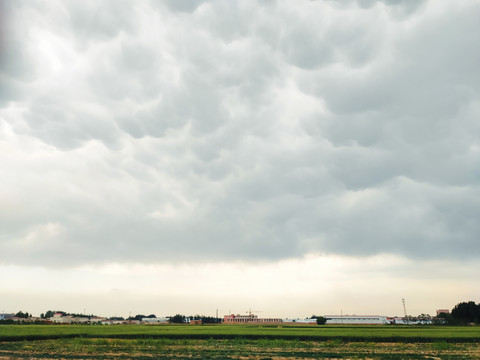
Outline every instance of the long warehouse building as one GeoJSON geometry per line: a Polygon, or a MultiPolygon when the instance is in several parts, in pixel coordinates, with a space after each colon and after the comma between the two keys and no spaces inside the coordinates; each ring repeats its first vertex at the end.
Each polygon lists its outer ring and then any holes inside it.
{"type": "Polygon", "coordinates": [[[351,325],[358,324],[371,325],[375,325],[390,324],[386,316],[372,315],[326,315],[324,316],[327,320],[326,324],[347,324],[351,325]]]}

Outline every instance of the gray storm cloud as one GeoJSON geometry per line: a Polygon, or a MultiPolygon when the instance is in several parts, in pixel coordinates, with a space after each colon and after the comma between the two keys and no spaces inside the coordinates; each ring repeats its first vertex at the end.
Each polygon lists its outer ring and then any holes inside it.
{"type": "Polygon", "coordinates": [[[162,262],[184,260],[214,261],[223,259],[272,260],[318,252],[355,255],[394,253],[409,257],[460,258],[480,256],[479,135],[479,26],[480,4],[476,2],[425,1],[406,4],[400,1],[314,1],[289,2],[167,1],[162,3],[145,1],[4,2],[0,66],[0,164],[0,262],[53,265],[125,261],[162,262]]]}

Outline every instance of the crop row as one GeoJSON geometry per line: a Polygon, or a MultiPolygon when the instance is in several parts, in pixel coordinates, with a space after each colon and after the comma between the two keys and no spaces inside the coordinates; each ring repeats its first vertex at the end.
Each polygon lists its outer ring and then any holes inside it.
{"type": "Polygon", "coordinates": [[[480,343],[480,328],[472,327],[433,327],[425,328],[405,327],[401,328],[383,327],[335,327],[283,328],[254,327],[244,326],[112,326],[45,326],[7,325],[0,327],[0,341],[7,342],[27,340],[36,340],[82,338],[140,339],[249,339],[253,340],[262,339],[285,339],[319,341],[325,341],[335,339],[351,342],[359,341],[386,342],[436,342],[441,341],[463,343],[480,343]]]}

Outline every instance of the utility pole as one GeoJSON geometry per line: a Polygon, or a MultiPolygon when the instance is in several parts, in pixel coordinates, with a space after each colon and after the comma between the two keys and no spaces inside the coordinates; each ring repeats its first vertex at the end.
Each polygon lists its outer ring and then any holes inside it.
{"type": "Polygon", "coordinates": [[[402,300],[404,311],[404,317],[407,324],[408,324],[407,312],[406,311],[405,299],[403,297],[402,300]]]}

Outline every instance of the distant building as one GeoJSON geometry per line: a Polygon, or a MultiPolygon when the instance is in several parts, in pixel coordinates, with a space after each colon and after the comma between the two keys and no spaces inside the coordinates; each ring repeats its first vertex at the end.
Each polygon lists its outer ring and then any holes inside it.
{"type": "Polygon", "coordinates": [[[228,315],[225,315],[224,318],[223,322],[226,323],[233,324],[233,323],[237,324],[258,323],[283,323],[283,319],[279,318],[258,318],[258,316],[253,314],[244,315],[236,314],[238,315],[232,314],[228,315]]]}
{"type": "Polygon", "coordinates": [[[112,320],[106,319],[101,321],[102,325],[118,325],[127,324],[127,321],[125,320],[112,320]]]}
{"type": "Polygon", "coordinates": [[[0,313],[0,320],[6,320],[11,319],[13,318],[15,314],[4,313],[0,313]]]}
{"type": "Polygon", "coordinates": [[[351,325],[358,324],[371,325],[375,325],[390,324],[386,316],[372,315],[323,315],[327,320],[326,324],[346,324],[351,325]]]}
{"type": "Polygon", "coordinates": [[[404,317],[388,317],[387,319],[389,324],[394,325],[424,325],[431,324],[432,322],[431,317],[428,316],[424,317],[420,316],[416,317],[407,316],[406,318],[404,317]]]}
{"type": "Polygon", "coordinates": [[[64,318],[63,320],[62,317],[63,319],[63,314],[58,312],[57,313],[53,313],[55,314],[50,318],[50,321],[57,323],[63,323],[64,318]]]}
{"type": "Polygon", "coordinates": [[[58,323],[65,324],[69,324],[73,323],[74,319],[74,317],[69,315],[65,315],[67,316],[54,317],[52,321],[58,323]]]}
{"type": "Polygon", "coordinates": [[[142,323],[149,324],[164,323],[168,323],[169,321],[169,319],[165,318],[142,318],[142,323]]]}
{"type": "Polygon", "coordinates": [[[129,325],[140,325],[141,323],[141,321],[139,320],[126,320],[122,322],[122,324],[129,325]]]}
{"type": "Polygon", "coordinates": [[[100,323],[108,318],[105,317],[93,316],[92,316],[89,319],[90,323],[100,323]]]}
{"type": "Polygon", "coordinates": [[[88,317],[72,317],[72,318],[71,322],[74,323],[90,323],[90,318],[88,317]]]}
{"type": "Polygon", "coordinates": [[[44,320],[39,317],[35,317],[31,316],[31,317],[26,318],[25,317],[24,322],[36,323],[34,322],[38,322],[44,320]]]}
{"type": "Polygon", "coordinates": [[[408,324],[408,323],[405,318],[401,317],[388,317],[387,320],[389,324],[396,325],[404,325],[408,324]]]}

